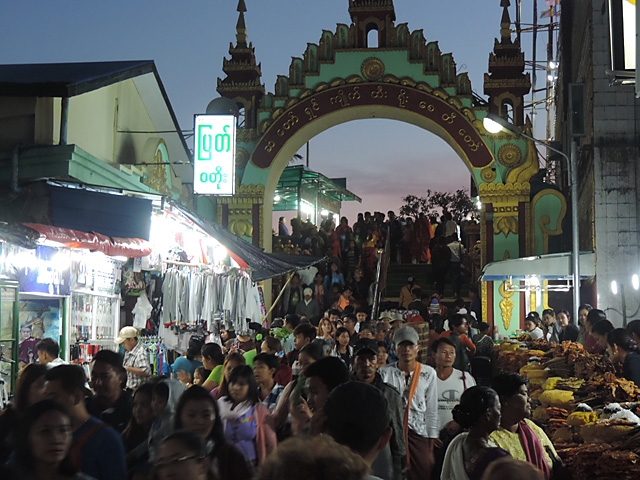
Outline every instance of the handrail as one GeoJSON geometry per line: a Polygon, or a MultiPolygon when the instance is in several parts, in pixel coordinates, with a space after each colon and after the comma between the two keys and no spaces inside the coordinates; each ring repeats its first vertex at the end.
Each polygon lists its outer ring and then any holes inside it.
{"type": "Polygon", "coordinates": [[[386,289],[386,284],[388,267],[390,260],[390,234],[388,231],[387,233],[384,250],[379,251],[376,273],[373,308],[372,307],[371,319],[377,320],[380,306],[380,301],[382,294],[386,289]]]}

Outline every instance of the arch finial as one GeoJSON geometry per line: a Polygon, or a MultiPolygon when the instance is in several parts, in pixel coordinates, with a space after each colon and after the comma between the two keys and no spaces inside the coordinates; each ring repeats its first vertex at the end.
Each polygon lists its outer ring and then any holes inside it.
{"type": "Polygon", "coordinates": [[[503,12],[501,22],[501,27],[500,31],[501,35],[501,43],[511,43],[511,22],[509,13],[508,8],[510,5],[510,0],[501,0],[501,5],[503,8],[503,12]]]}
{"type": "Polygon", "coordinates": [[[238,20],[236,26],[236,37],[238,46],[247,46],[247,36],[246,25],[245,21],[244,14],[247,10],[246,5],[244,0],[239,0],[237,8],[239,15],[238,20]]]}

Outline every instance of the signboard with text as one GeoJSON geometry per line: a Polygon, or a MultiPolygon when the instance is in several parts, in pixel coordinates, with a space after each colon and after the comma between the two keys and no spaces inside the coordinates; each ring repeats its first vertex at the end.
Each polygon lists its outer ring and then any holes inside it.
{"type": "Polygon", "coordinates": [[[635,71],[637,58],[636,45],[636,0],[609,0],[610,28],[612,68],[615,72],[635,71]]]}
{"type": "Polygon", "coordinates": [[[194,193],[206,195],[233,195],[235,186],[236,117],[232,115],[196,115],[195,120],[194,139],[194,193]]]}

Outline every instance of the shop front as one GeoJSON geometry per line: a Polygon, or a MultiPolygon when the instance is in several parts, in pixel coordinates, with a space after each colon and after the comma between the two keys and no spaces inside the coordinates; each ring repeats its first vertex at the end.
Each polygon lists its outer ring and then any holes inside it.
{"type": "MultiPolygon", "coordinates": [[[[42,225],[32,225],[27,229],[37,241],[30,245],[28,241],[18,244],[5,241],[0,243],[0,274],[2,278],[2,328],[0,336],[4,361],[0,367],[3,379],[9,386],[8,391],[12,393],[17,372],[26,365],[38,362],[37,345],[43,338],[51,338],[60,345],[60,359],[88,366],[93,355],[101,348],[117,349],[114,339],[120,327],[120,297],[122,265],[128,260],[125,256],[108,256],[100,250],[132,254],[144,253],[144,248],[129,249],[123,242],[102,239],[101,246],[90,251],[88,247],[100,242],[94,234],[42,225]]],[[[143,241],[136,238],[135,246],[139,247],[143,241]]]]}

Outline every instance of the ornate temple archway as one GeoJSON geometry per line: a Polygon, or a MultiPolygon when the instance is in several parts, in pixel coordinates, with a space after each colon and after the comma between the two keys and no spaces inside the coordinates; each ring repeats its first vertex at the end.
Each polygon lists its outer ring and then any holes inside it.
{"type": "MultiPolygon", "coordinates": [[[[406,23],[395,25],[395,13],[392,0],[349,0],[350,25],[338,24],[334,33],[325,29],[318,44],[309,44],[303,56],[292,60],[288,76],[279,76],[273,93],[266,94],[260,80],[261,74],[252,46],[247,43],[244,0],[238,0],[237,44],[230,49],[231,59],[223,61],[226,78],[218,81],[218,92],[244,107],[245,127],[238,130],[237,169],[238,189],[233,197],[218,199],[217,214],[220,223],[247,240],[270,251],[273,196],[277,182],[290,159],[311,138],[337,125],[357,119],[376,118],[394,119],[421,127],[444,139],[466,165],[477,186],[483,206],[481,214],[481,261],[483,265],[491,261],[548,253],[550,236],[560,234],[567,203],[558,191],[534,179],[540,167],[533,143],[510,134],[491,135],[483,128],[482,121],[489,111],[498,114],[508,109],[519,127],[530,132],[530,125],[524,114],[524,97],[531,87],[519,41],[511,39],[508,0],[502,0],[503,10],[500,33],[489,59],[489,73],[485,75],[484,90],[489,103],[474,95],[467,73],[457,73],[453,54],[441,54],[436,41],[427,43],[421,30],[410,32],[406,23]],[[368,49],[367,38],[372,27],[378,32],[378,47],[368,49]]],[[[484,318],[502,325],[501,331],[515,331],[523,318],[528,299],[523,292],[516,295],[487,281],[482,294],[484,318]]]]}

